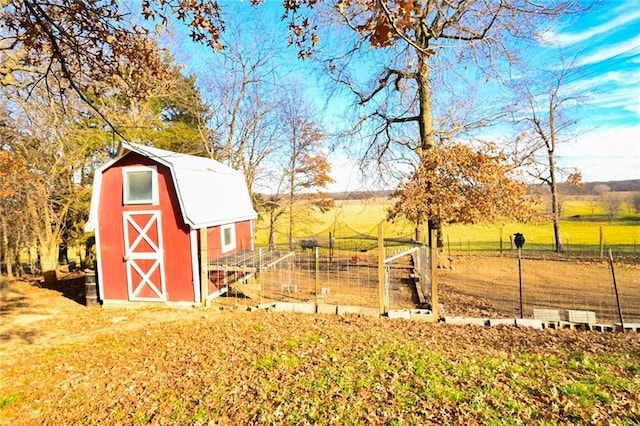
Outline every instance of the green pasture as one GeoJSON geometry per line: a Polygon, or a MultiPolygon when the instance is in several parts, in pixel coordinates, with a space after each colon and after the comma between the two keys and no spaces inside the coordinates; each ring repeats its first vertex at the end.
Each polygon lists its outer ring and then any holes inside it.
{"type": "MultiPolygon", "coordinates": [[[[561,224],[561,237],[566,250],[570,252],[596,252],[600,250],[601,232],[604,250],[611,248],[615,252],[634,254],[640,253],[640,214],[632,212],[623,206],[618,215],[611,223],[606,219],[601,206],[594,207],[589,200],[568,200],[563,203],[564,212],[561,224]]],[[[402,219],[392,222],[384,221],[390,204],[387,199],[350,201],[337,204],[333,209],[324,213],[307,213],[305,220],[296,227],[296,239],[316,238],[320,241],[328,238],[330,231],[337,239],[376,238],[379,224],[383,220],[384,238],[395,238],[412,239],[415,233],[414,225],[402,219]]],[[[527,223],[504,222],[469,225],[448,225],[443,228],[443,238],[445,246],[453,252],[480,250],[500,250],[500,241],[504,250],[511,249],[510,238],[517,232],[524,234],[526,241],[524,250],[552,250],[554,238],[551,220],[527,223]]],[[[263,223],[258,222],[256,240],[258,244],[266,244],[268,236],[263,223]]],[[[276,234],[276,242],[287,242],[286,223],[276,234]]]]}

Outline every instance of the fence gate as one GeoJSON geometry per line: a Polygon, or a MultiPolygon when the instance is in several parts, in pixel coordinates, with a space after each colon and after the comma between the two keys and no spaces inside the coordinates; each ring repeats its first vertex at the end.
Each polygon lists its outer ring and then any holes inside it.
{"type": "Polygon", "coordinates": [[[418,307],[424,305],[425,299],[421,286],[421,281],[420,267],[415,262],[419,258],[421,250],[420,246],[404,249],[396,249],[392,255],[385,258],[380,266],[382,270],[383,281],[381,284],[381,313],[387,313],[391,310],[398,309],[409,309],[418,307]]]}

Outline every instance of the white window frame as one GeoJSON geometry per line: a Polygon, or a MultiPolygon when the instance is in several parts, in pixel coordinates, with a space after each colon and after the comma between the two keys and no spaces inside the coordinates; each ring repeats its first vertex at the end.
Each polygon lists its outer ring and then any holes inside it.
{"type": "Polygon", "coordinates": [[[159,205],[158,177],[157,174],[157,168],[154,164],[150,166],[131,166],[122,168],[123,178],[123,205],[159,205]],[[135,201],[128,200],[128,173],[139,172],[142,171],[151,171],[152,196],[151,199],[141,200],[133,200],[135,201]]]}
{"type": "Polygon", "coordinates": [[[236,247],[236,230],[235,223],[220,226],[221,244],[221,252],[224,253],[234,250],[236,247]],[[230,229],[231,233],[231,241],[229,244],[225,244],[225,231],[230,229]]]}

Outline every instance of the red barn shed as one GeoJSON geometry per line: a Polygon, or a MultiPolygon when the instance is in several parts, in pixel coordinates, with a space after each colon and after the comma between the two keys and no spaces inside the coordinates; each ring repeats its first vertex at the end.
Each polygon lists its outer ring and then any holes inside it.
{"type": "Polygon", "coordinates": [[[224,290],[213,280],[208,280],[207,286],[201,286],[202,268],[206,268],[209,261],[241,251],[253,249],[253,221],[256,217],[243,174],[211,159],[182,154],[131,143],[122,143],[115,158],[96,170],[92,195],[90,216],[85,229],[96,233],[98,297],[104,303],[117,303],[135,301],[153,301],[189,305],[202,302],[204,297],[220,294],[224,290]],[[207,259],[202,263],[201,254],[207,253],[207,259]]]}

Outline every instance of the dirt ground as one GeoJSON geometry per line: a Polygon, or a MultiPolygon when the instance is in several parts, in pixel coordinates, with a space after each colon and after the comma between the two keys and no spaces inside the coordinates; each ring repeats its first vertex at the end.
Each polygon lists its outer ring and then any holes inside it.
{"type": "MultiPolygon", "coordinates": [[[[564,312],[569,309],[594,311],[598,322],[610,324],[619,321],[618,302],[625,322],[640,322],[640,264],[614,264],[614,275],[607,261],[567,261],[543,259],[521,259],[522,297],[525,317],[532,317],[534,308],[552,308],[564,312]],[[613,278],[615,273],[615,287],[613,278]]],[[[520,295],[520,281],[517,258],[507,257],[458,257],[453,260],[451,269],[439,270],[440,298],[447,307],[449,315],[501,317],[519,315],[520,295]]]]}
{"type": "MultiPolygon", "coordinates": [[[[137,305],[130,307],[88,307],[83,304],[77,285],[62,286],[56,290],[43,288],[39,281],[12,281],[0,289],[0,360],[5,354],[14,356],[24,351],[32,351],[63,343],[92,339],[112,331],[115,325],[118,329],[138,329],[151,323],[195,320],[214,315],[229,315],[234,309],[246,309],[247,305],[256,305],[258,301],[228,297],[216,298],[210,309],[167,307],[163,305],[137,305]]],[[[614,321],[616,317],[616,304],[610,271],[605,264],[579,264],[571,262],[550,262],[529,260],[523,263],[524,299],[525,313],[529,314],[533,307],[553,307],[561,309],[588,309],[597,311],[598,320],[614,321]]],[[[517,261],[513,259],[462,258],[454,261],[453,269],[438,270],[440,300],[446,305],[447,315],[506,317],[516,315],[519,302],[517,261]]],[[[616,271],[622,309],[626,321],[640,322],[640,270],[638,266],[618,265],[616,271]]],[[[377,285],[371,284],[372,297],[377,297],[377,285]]]]}
{"type": "Polygon", "coordinates": [[[0,290],[0,360],[10,355],[14,357],[25,351],[37,351],[51,346],[85,340],[90,340],[113,331],[115,325],[118,329],[138,329],[152,323],[193,320],[212,315],[223,315],[234,307],[218,302],[212,309],[167,307],[158,305],[147,305],[128,307],[102,307],[98,306],[88,307],[64,295],[63,291],[54,290],[41,287],[37,281],[13,281],[0,290]]]}

